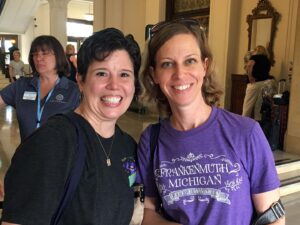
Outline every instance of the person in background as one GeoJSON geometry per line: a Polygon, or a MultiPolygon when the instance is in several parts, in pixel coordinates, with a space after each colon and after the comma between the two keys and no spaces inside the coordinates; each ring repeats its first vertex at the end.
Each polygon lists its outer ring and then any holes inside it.
{"type": "Polygon", "coordinates": [[[11,42],[12,46],[8,49],[10,54],[10,60],[13,60],[14,59],[13,54],[14,51],[18,51],[20,49],[15,45],[15,41],[13,39],[11,42]]]}
{"type": "Polygon", "coordinates": [[[14,82],[21,77],[24,76],[24,63],[21,59],[21,54],[19,50],[15,50],[13,53],[13,60],[10,61],[9,67],[9,71],[10,81],[13,82],[14,82]]]}
{"type": "Polygon", "coordinates": [[[64,113],[74,109],[78,106],[80,98],[80,93],[77,85],[66,78],[69,66],[63,48],[59,42],[54,36],[43,35],[34,39],[31,45],[29,56],[29,63],[32,69],[33,77],[23,77],[9,85],[0,91],[0,109],[8,105],[12,106],[16,109],[17,119],[19,124],[21,140],[22,141],[45,122],[49,117],[58,113],[64,113]]]}
{"type": "Polygon", "coordinates": [[[75,48],[74,45],[70,44],[69,43],[66,47],[66,55],[68,62],[70,66],[70,72],[67,77],[71,80],[75,82],[78,82],[76,81],[77,65],[77,60],[75,52],[75,48]]]}
{"type": "Polygon", "coordinates": [[[5,52],[4,48],[0,47],[0,69],[2,72],[2,74],[5,74],[5,61],[6,55],[5,57],[5,52]]]}
{"type": "MultiPolygon", "coordinates": [[[[144,183],[145,197],[145,209],[143,225],[174,224],[194,225],[198,224],[221,225],[250,225],[254,214],[260,214],[269,209],[271,205],[279,200],[279,182],[271,149],[258,123],[252,119],[231,113],[223,109],[217,107],[221,92],[217,85],[213,65],[213,57],[208,45],[204,32],[196,20],[188,19],[181,19],[159,23],[152,28],[152,35],[147,48],[148,54],[146,58],[141,77],[144,90],[144,97],[156,102],[161,117],[159,134],[155,149],[150,149],[151,130],[153,125],[149,125],[142,134],[138,147],[138,171],[137,182],[144,183]]],[[[275,224],[284,224],[284,219],[280,218],[275,224]]]]}
{"type": "Polygon", "coordinates": [[[79,125],[83,137],[79,140],[76,129],[69,119],[62,115],[54,116],[43,126],[21,144],[13,157],[12,163],[5,177],[5,192],[2,217],[2,225],[21,224],[30,224],[49,225],[53,214],[58,207],[61,198],[63,194],[66,181],[76,158],[77,142],[84,141],[86,149],[85,165],[74,196],[64,210],[59,224],[74,225],[88,224],[93,225],[128,225],[132,217],[134,202],[134,197],[132,185],[135,181],[136,169],[136,143],[133,138],[119,128],[116,124],[117,120],[126,112],[133,98],[135,90],[134,85],[139,69],[141,61],[140,51],[137,44],[132,38],[124,36],[122,32],[114,28],[107,28],[94,34],[86,39],[80,48],[78,54],[78,83],[82,96],[79,107],[73,112],[69,113],[79,125]]]}
{"type": "Polygon", "coordinates": [[[252,118],[260,122],[261,118],[262,94],[262,88],[267,85],[271,85],[267,83],[273,83],[271,80],[274,78],[269,74],[271,67],[271,63],[268,57],[267,51],[264,46],[258,45],[255,49],[247,64],[247,73],[249,82],[247,85],[243,105],[242,115],[252,118]]]}
{"type": "Polygon", "coordinates": [[[249,52],[248,50],[244,56],[243,61],[244,59],[244,66],[245,74],[248,75],[248,63],[251,57],[254,53],[254,52],[253,50],[249,50],[249,52]]]}

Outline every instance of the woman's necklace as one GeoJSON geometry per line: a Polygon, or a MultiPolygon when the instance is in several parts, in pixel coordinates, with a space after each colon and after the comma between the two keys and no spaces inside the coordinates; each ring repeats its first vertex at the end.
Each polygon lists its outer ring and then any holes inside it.
{"type": "Polygon", "coordinates": [[[106,160],[107,166],[111,166],[111,161],[110,156],[112,149],[115,135],[113,135],[110,148],[108,154],[106,151],[100,139],[98,134],[96,133],[97,138],[99,143],[100,143],[102,149],[106,157],[106,160]]]}

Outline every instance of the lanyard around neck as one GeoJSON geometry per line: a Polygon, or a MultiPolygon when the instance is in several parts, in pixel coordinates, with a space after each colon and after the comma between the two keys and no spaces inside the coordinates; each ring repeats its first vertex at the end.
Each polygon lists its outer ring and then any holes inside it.
{"type": "Polygon", "coordinates": [[[39,128],[40,127],[41,119],[44,108],[46,104],[50,98],[56,85],[59,83],[60,79],[59,77],[56,81],[55,85],[53,87],[48,94],[44,103],[41,108],[40,90],[40,79],[38,79],[38,91],[37,96],[38,94],[37,105],[37,123],[36,128],[39,128]]]}

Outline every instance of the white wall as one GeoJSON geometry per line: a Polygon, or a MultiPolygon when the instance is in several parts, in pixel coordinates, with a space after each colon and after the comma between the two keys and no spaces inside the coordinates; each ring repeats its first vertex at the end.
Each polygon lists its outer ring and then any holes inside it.
{"type": "MultiPolygon", "coordinates": [[[[30,48],[31,43],[34,38],[41,35],[46,35],[50,34],[50,23],[49,8],[49,4],[44,2],[38,8],[28,27],[27,31],[24,34],[20,35],[20,46],[22,54],[22,59],[27,65],[28,61],[28,56],[30,48]]],[[[68,5],[68,18],[83,19],[84,19],[84,14],[89,12],[90,3],[88,2],[75,1],[71,1],[68,5]]],[[[90,10],[93,10],[93,7],[91,7],[90,10]]]]}
{"type": "Polygon", "coordinates": [[[50,34],[50,18],[49,9],[49,5],[50,4],[46,3],[40,6],[35,15],[36,21],[35,20],[34,37],[36,37],[42,35],[46,35],[50,34]]]}
{"type": "Polygon", "coordinates": [[[34,17],[33,16],[26,31],[24,34],[20,35],[20,47],[22,55],[21,57],[25,64],[28,64],[28,57],[32,40],[36,37],[43,34],[49,34],[50,32],[49,19],[49,5],[47,4],[42,4],[42,5],[38,7],[37,11],[34,17]]]}
{"type": "Polygon", "coordinates": [[[294,64],[292,79],[291,92],[289,108],[289,118],[285,142],[285,146],[288,152],[294,153],[300,155],[300,103],[299,99],[300,93],[300,75],[299,77],[300,71],[300,4],[295,8],[299,10],[298,11],[294,18],[297,27],[295,35],[295,52],[293,56],[294,64]]]}
{"type": "Polygon", "coordinates": [[[25,64],[28,64],[28,59],[31,43],[34,37],[34,19],[33,17],[29,25],[27,30],[24,35],[21,35],[21,47],[22,59],[25,64]]]}
{"type": "Polygon", "coordinates": [[[80,19],[85,20],[84,15],[86,13],[93,13],[93,4],[88,2],[78,1],[70,1],[68,5],[67,13],[67,17],[69,18],[80,19]]]}

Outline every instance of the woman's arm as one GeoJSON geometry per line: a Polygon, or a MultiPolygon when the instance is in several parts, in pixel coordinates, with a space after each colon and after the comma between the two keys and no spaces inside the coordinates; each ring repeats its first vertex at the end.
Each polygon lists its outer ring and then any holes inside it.
{"type": "Polygon", "coordinates": [[[249,60],[247,66],[247,72],[248,78],[250,83],[254,83],[255,81],[255,79],[252,74],[253,70],[253,65],[254,67],[255,61],[253,60],[249,60]]]}
{"type": "Polygon", "coordinates": [[[50,224],[52,216],[57,208],[57,205],[64,190],[64,186],[71,168],[75,153],[75,147],[74,140],[75,130],[64,121],[59,119],[54,118],[48,121],[44,126],[21,143],[15,152],[14,156],[5,178],[5,194],[2,215],[2,221],[6,222],[1,225],[16,224],[50,224]],[[68,129],[67,134],[63,129],[68,129]]]}
{"type": "Polygon", "coordinates": [[[14,82],[13,75],[13,69],[12,65],[9,65],[9,73],[10,81],[13,82],[14,82]]]}
{"type": "Polygon", "coordinates": [[[6,222],[2,222],[1,225],[21,225],[19,224],[10,223],[6,222]]]}
{"type": "MultiPolygon", "coordinates": [[[[257,214],[260,214],[270,208],[270,207],[273,203],[278,201],[280,197],[279,188],[276,189],[271,191],[258,194],[254,194],[252,197],[257,214]]],[[[272,223],[272,225],[285,225],[285,217],[283,217],[276,221],[277,222],[272,223]]]]}
{"type": "Polygon", "coordinates": [[[144,206],[144,216],[143,220],[142,225],[180,225],[180,224],[168,221],[161,216],[156,210],[157,208],[158,202],[156,198],[145,197],[144,206]]]}
{"type": "Polygon", "coordinates": [[[4,108],[6,105],[6,104],[3,99],[1,95],[0,96],[0,109],[4,108]]]}
{"type": "Polygon", "coordinates": [[[70,60],[73,64],[76,69],[77,69],[77,59],[75,55],[71,55],[73,56],[70,56],[70,60]]]}

